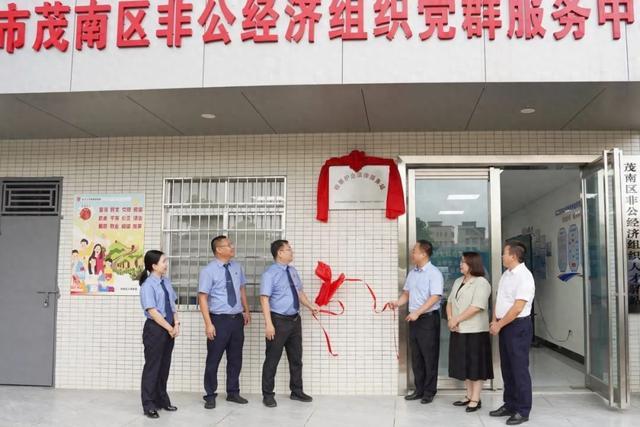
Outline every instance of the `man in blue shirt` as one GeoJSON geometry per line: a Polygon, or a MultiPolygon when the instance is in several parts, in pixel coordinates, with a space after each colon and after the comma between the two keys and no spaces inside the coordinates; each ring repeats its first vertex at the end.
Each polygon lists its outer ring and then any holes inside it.
{"type": "Polygon", "coordinates": [[[217,236],[210,243],[215,258],[200,272],[198,295],[199,306],[204,320],[207,343],[207,357],[204,378],[205,398],[205,408],[210,409],[215,408],[215,399],[217,395],[217,371],[223,354],[226,350],[227,362],[227,401],[244,404],[248,401],[239,395],[239,379],[242,363],[242,354],[244,339],[244,326],[250,322],[250,313],[245,289],[246,279],[241,265],[232,259],[235,255],[235,248],[232,242],[225,236],[217,236]]]}
{"type": "Polygon", "coordinates": [[[425,240],[418,240],[411,252],[411,259],[415,267],[411,269],[406,279],[403,291],[398,300],[389,302],[391,306],[395,308],[409,303],[409,313],[405,320],[409,322],[411,355],[415,384],[415,390],[412,394],[405,396],[406,400],[421,400],[421,403],[431,403],[437,391],[440,333],[440,308],[443,291],[443,276],[439,269],[430,262],[433,251],[433,247],[431,243],[425,240]]]}
{"type": "Polygon", "coordinates": [[[266,349],[262,375],[263,402],[265,406],[270,407],[278,406],[274,397],[274,381],[277,368],[284,348],[289,362],[291,399],[304,402],[311,402],[312,398],[303,392],[302,371],[302,340],[301,319],[299,314],[300,302],[315,314],[320,310],[316,304],[309,301],[302,288],[302,283],[296,269],[290,265],[293,260],[293,251],[287,240],[276,240],[271,245],[271,252],[275,262],[263,274],[261,280],[260,295],[261,305],[265,320],[266,349]]]}

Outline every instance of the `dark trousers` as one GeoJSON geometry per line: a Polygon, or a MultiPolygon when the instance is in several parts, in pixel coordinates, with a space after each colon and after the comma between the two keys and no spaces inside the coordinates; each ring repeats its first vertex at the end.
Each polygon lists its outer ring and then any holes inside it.
{"type": "Polygon", "coordinates": [[[425,397],[436,395],[437,389],[438,368],[440,343],[440,319],[439,310],[424,314],[415,321],[410,323],[410,343],[412,366],[414,376],[415,388],[416,393],[425,397]]]}
{"type": "Polygon", "coordinates": [[[501,361],[501,369],[504,382],[504,390],[503,397],[505,405],[509,410],[517,412],[522,416],[528,417],[532,406],[532,385],[529,370],[529,354],[532,337],[532,322],[530,316],[523,318],[518,318],[500,330],[499,337],[499,345],[501,361]]]}
{"type": "Polygon", "coordinates": [[[217,397],[217,392],[218,382],[217,378],[218,368],[224,352],[226,351],[226,370],[227,378],[226,389],[227,395],[238,395],[240,390],[239,380],[242,364],[244,336],[244,319],[242,313],[233,315],[215,314],[211,314],[211,319],[216,331],[216,335],[213,340],[207,340],[207,354],[204,378],[204,386],[206,394],[204,397],[206,400],[217,397]]]}
{"type": "Polygon", "coordinates": [[[169,397],[167,393],[167,384],[170,368],[172,351],[174,346],[174,340],[164,328],[157,324],[154,320],[149,319],[144,323],[143,334],[143,338],[145,362],[142,374],[141,387],[141,395],[143,410],[149,411],[171,405],[169,397]]]}
{"type": "Polygon", "coordinates": [[[282,316],[275,313],[271,313],[272,320],[275,330],[275,336],[273,340],[266,340],[265,360],[263,365],[262,378],[262,391],[264,396],[270,395],[274,395],[274,381],[278,365],[281,358],[283,349],[287,349],[286,350],[290,373],[290,390],[294,393],[299,393],[303,392],[302,371],[302,338],[301,319],[299,315],[291,316],[282,316]]]}

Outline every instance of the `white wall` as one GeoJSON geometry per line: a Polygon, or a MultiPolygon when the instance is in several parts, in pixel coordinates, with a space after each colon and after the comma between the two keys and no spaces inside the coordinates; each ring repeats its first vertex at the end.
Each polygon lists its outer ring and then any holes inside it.
{"type": "MultiPolygon", "coordinates": [[[[584,356],[584,278],[575,277],[566,282],[557,278],[561,272],[558,265],[559,248],[557,236],[561,227],[568,229],[569,224],[576,224],[581,232],[580,217],[564,222],[562,216],[557,216],[556,211],[578,201],[580,197],[580,185],[579,176],[576,171],[575,181],[568,183],[541,197],[519,210],[503,218],[503,237],[508,238],[522,234],[524,229],[540,230],[540,234],[551,240],[551,256],[546,257],[546,279],[536,279],[535,318],[535,332],[537,336],[580,355],[584,356]],[[572,334],[567,338],[570,330],[572,334]]],[[[583,270],[581,264],[577,272],[582,274],[583,270]]]]}
{"type": "MultiPolygon", "coordinates": [[[[161,242],[162,182],[165,177],[227,175],[232,176],[287,175],[287,238],[293,242],[298,267],[309,294],[314,297],[320,285],[312,273],[316,260],[325,260],[337,272],[368,279],[383,301],[397,296],[398,240],[397,222],[385,219],[382,211],[363,212],[331,212],[329,224],[319,223],[314,218],[317,175],[322,164],[327,158],[360,149],[377,156],[466,154],[472,155],[525,154],[596,154],[606,147],[618,146],[630,154],[640,154],[640,132],[435,132],[426,133],[269,135],[216,137],[83,139],[74,140],[0,141],[0,176],[60,176],[64,178],[58,284],[62,292],[58,310],[56,386],[63,388],[93,388],[138,389],[143,358],[141,341],[142,315],[137,297],[70,297],[68,268],[72,246],[73,195],[83,193],[143,192],[146,196],[145,249],[158,248],[161,242]]],[[[340,357],[332,358],[327,354],[321,331],[307,314],[303,316],[305,390],[314,394],[395,394],[397,390],[398,363],[393,350],[393,334],[397,327],[390,314],[372,315],[368,292],[346,283],[340,293],[350,310],[343,318],[325,319],[340,357]]],[[[173,390],[201,392],[206,349],[202,321],[198,313],[183,313],[183,332],[176,345],[169,386],[173,390]]],[[[244,393],[259,393],[264,346],[262,322],[259,315],[254,315],[254,323],[247,329],[241,385],[244,393]]],[[[640,316],[633,316],[630,323],[630,339],[632,347],[632,383],[635,390],[640,392],[640,316]]],[[[282,360],[275,390],[285,392],[288,387],[287,362],[282,360]]],[[[218,377],[224,382],[224,365],[218,377]]]]}
{"type": "MultiPolygon", "coordinates": [[[[414,36],[407,40],[400,29],[393,41],[373,36],[374,20],[373,0],[364,0],[364,22],[369,35],[366,41],[329,40],[329,0],[324,0],[318,10],[323,15],[316,27],[316,42],[311,44],[304,40],[299,44],[287,42],[284,38],[290,18],[284,13],[287,0],[276,0],[278,43],[240,42],[243,0],[226,0],[237,19],[229,29],[233,42],[204,44],[202,40],[203,29],[197,22],[207,3],[203,0],[192,0],[193,12],[189,14],[194,37],[184,38],[182,48],[168,48],[165,39],[156,38],[155,33],[159,26],[156,6],[167,1],[152,1],[143,25],[152,44],[146,48],[116,48],[117,0],[100,0],[99,4],[109,4],[113,7],[109,18],[107,47],[102,51],[84,47],[82,51],[75,50],[74,32],[75,16],[73,12],[67,16],[69,48],[65,54],[54,49],[37,52],[32,49],[39,15],[35,14],[33,0],[14,0],[20,8],[30,10],[25,47],[11,55],[0,49],[0,93],[62,92],[75,91],[278,85],[363,83],[460,82],[505,82],[640,81],[640,23],[621,25],[621,38],[613,41],[610,23],[598,25],[597,0],[582,0],[579,6],[591,9],[583,40],[576,40],[570,35],[558,42],[552,35],[561,28],[551,16],[554,0],[542,0],[546,37],[527,40],[506,37],[509,25],[507,0],[501,1],[502,28],[497,30],[496,39],[480,38],[468,39],[461,27],[463,16],[461,2],[455,1],[455,13],[449,16],[449,24],[458,30],[454,40],[438,40],[435,36],[422,42],[418,34],[425,30],[424,15],[418,14],[417,2],[409,1],[408,20],[414,36]]],[[[88,0],[62,0],[65,5],[86,5],[88,0]]]]}

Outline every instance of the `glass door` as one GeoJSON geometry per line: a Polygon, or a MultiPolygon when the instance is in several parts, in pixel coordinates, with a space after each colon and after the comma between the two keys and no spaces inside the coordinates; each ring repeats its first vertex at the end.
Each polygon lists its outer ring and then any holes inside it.
{"type": "Polygon", "coordinates": [[[629,405],[628,366],[628,306],[626,282],[626,247],[623,218],[624,212],[621,185],[621,151],[615,149],[604,152],[601,159],[582,169],[583,239],[585,263],[585,345],[586,385],[606,399],[612,407],[624,408],[629,405]]]}
{"type": "MultiPolygon", "coordinates": [[[[482,256],[489,281],[500,274],[500,239],[499,170],[494,168],[480,169],[412,169],[408,171],[408,248],[418,239],[428,239],[434,246],[434,251],[431,261],[444,274],[444,295],[442,307],[443,318],[441,329],[438,389],[458,389],[464,387],[463,383],[449,378],[448,371],[449,332],[445,315],[446,300],[452,288],[453,282],[460,276],[459,263],[462,253],[468,251],[478,252],[482,256]],[[498,259],[497,270],[493,262],[498,259]],[[496,250],[497,243],[497,256],[491,252],[496,250]],[[492,210],[498,212],[492,216],[492,210]]],[[[413,383],[410,355],[407,359],[407,384],[410,389],[413,383]]]]}

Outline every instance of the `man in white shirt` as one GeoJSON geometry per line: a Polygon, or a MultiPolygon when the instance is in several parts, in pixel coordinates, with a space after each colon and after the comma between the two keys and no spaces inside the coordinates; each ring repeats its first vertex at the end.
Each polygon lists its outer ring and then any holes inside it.
{"type": "Polygon", "coordinates": [[[531,273],[524,264],[525,247],[522,243],[515,241],[507,241],[503,249],[502,260],[506,269],[500,280],[494,313],[490,329],[492,335],[499,335],[499,342],[502,374],[504,382],[503,406],[494,411],[490,412],[491,416],[497,417],[508,416],[507,425],[518,425],[528,421],[532,405],[532,386],[529,371],[529,352],[532,339],[533,329],[531,317],[531,308],[535,293],[535,283],[531,273]]]}

